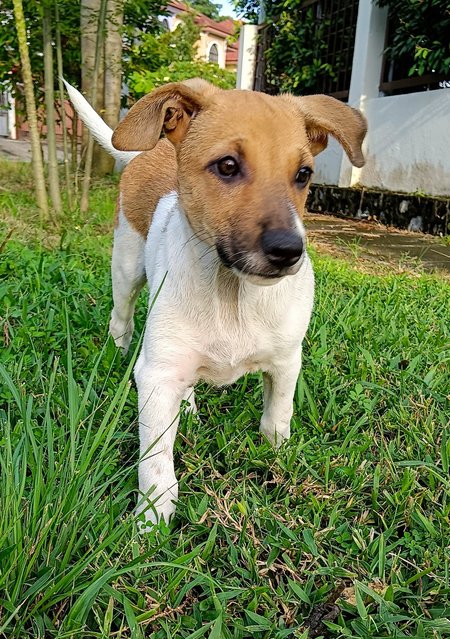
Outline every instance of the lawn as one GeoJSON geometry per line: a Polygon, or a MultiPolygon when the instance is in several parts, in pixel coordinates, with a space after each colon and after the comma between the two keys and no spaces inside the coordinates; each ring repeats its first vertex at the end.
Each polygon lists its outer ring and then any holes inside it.
{"type": "MultiPolygon", "coordinates": [[[[106,334],[111,302],[109,263],[116,180],[93,185],[90,213],[83,219],[73,212],[49,231],[40,228],[30,193],[29,167],[0,163],[0,342],[2,346],[0,370],[0,637],[7,639],[68,638],[281,639],[285,637],[423,638],[450,637],[450,413],[449,282],[438,276],[410,274],[369,275],[340,260],[312,252],[317,282],[316,306],[305,346],[304,369],[297,388],[292,438],[277,453],[257,434],[262,401],[261,378],[255,374],[226,389],[201,386],[198,392],[199,416],[183,415],[176,443],[176,467],[180,482],[180,500],[174,522],[139,537],[132,513],[137,489],[137,402],[131,374],[136,350],[123,360],[106,334]]],[[[144,295],[138,308],[137,333],[142,330],[146,312],[144,295]]]]}

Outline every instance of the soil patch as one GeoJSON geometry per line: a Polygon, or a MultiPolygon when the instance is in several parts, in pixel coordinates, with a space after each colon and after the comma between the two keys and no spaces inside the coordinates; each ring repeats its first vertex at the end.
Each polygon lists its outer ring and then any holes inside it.
{"type": "Polygon", "coordinates": [[[370,266],[382,268],[394,268],[400,272],[413,270],[431,272],[440,271],[450,276],[450,246],[446,246],[443,240],[429,235],[388,228],[376,223],[342,219],[324,214],[315,214],[307,213],[304,220],[309,240],[320,251],[353,258],[355,262],[361,261],[367,271],[370,266]]]}

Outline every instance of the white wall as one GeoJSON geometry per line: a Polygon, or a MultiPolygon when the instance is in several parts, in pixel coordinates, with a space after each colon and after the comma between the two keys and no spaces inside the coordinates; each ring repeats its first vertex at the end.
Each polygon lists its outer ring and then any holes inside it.
{"type": "Polygon", "coordinates": [[[364,186],[381,188],[395,191],[412,192],[419,191],[433,195],[450,195],[450,89],[436,90],[389,97],[381,97],[367,100],[365,110],[369,125],[366,147],[366,165],[360,170],[359,181],[364,186]]]}
{"type": "Polygon", "coordinates": [[[341,165],[343,158],[343,152],[342,148],[333,138],[329,137],[327,148],[315,158],[315,165],[313,179],[313,183],[329,185],[338,185],[340,180],[341,165]]]}
{"type": "Polygon", "coordinates": [[[15,100],[8,91],[0,86],[0,136],[6,136],[12,139],[16,139],[17,135],[16,125],[15,104],[15,100]]]}

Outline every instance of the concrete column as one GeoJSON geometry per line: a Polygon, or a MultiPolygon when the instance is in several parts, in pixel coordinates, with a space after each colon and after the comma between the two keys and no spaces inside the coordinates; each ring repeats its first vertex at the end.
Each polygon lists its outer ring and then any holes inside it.
{"type": "MultiPolygon", "coordinates": [[[[386,7],[381,8],[375,4],[374,0],[360,0],[359,3],[350,87],[348,104],[365,112],[365,104],[368,99],[380,96],[379,89],[385,43],[385,37],[388,11],[386,7]]],[[[347,157],[343,155],[340,173],[339,186],[348,186],[358,184],[360,175],[360,169],[353,167],[347,157]]]]}
{"type": "Polygon", "coordinates": [[[15,104],[15,100],[9,92],[7,95],[9,102],[9,111],[7,112],[8,128],[8,133],[10,138],[14,140],[17,139],[16,116],[15,104]]]}
{"type": "Polygon", "coordinates": [[[245,24],[241,26],[240,34],[236,84],[237,89],[253,90],[253,86],[256,62],[257,39],[258,33],[258,25],[245,24]]]}

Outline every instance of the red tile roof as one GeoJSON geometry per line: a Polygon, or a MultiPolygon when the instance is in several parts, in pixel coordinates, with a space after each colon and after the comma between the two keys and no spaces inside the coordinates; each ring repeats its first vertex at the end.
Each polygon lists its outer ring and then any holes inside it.
{"type": "Polygon", "coordinates": [[[229,65],[233,65],[237,64],[238,60],[239,45],[238,42],[229,43],[228,41],[227,45],[226,56],[226,64],[229,65]]]}
{"type": "MultiPolygon", "coordinates": [[[[234,35],[236,27],[234,21],[230,18],[220,21],[216,21],[198,12],[195,17],[196,24],[200,26],[203,31],[215,35],[224,39],[234,35]]],[[[238,42],[231,42],[227,41],[226,56],[226,65],[233,65],[237,64],[238,58],[238,52],[239,46],[238,42]]],[[[167,6],[175,9],[181,12],[188,12],[193,10],[179,0],[169,0],[167,6]]]]}
{"type": "Polygon", "coordinates": [[[171,0],[167,3],[169,7],[173,7],[181,11],[187,11],[189,10],[187,6],[183,3],[178,1],[179,0],[171,0]]]}
{"type": "MultiPolygon", "coordinates": [[[[220,21],[216,21],[199,12],[195,18],[195,22],[205,30],[205,31],[214,33],[223,37],[225,37],[233,35],[235,31],[235,26],[233,20],[230,18],[220,21]]],[[[189,12],[191,9],[186,5],[178,0],[169,0],[167,7],[172,7],[180,11],[189,12]]]]}
{"type": "Polygon", "coordinates": [[[233,35],[235,31],[233,20],[229,19],[224,20],[219,22],[212,19],[202,14],[198,14],[195,19],[196,23],[202,27],[207,31],[213,31],[221,33],[227,36],[233,35]]]}

